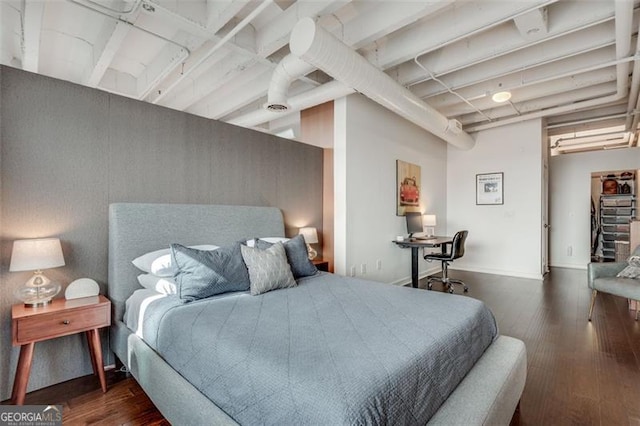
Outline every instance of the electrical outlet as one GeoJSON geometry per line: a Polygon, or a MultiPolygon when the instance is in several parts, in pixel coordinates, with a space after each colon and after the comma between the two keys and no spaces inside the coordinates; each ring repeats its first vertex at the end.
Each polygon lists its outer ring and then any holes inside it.
{"type": "Polygon", "coordinates": [[[356,275],[356,268],[355,266],[351,266],[350,271],[350,275],[351,277],[355,277],[356,275]]]}
{"type": "Polygon", "coordinates": [[[380,259],[376,261],[376,268],[377,270],[381,270],[382,268],[382,262],[380,259]]]}
{"type": "Polygon", "coordinates": [[[570,244],[567,248],[567,256],[571,257],[572,255],[572,247],[570,244]]]}
{"type": "Polygon", "coordinates": [[[361,269],[360,267],[361,273],[362,275],[366,275],[366,264],[362,263],[364,264],[361,264],[361,269]]]}

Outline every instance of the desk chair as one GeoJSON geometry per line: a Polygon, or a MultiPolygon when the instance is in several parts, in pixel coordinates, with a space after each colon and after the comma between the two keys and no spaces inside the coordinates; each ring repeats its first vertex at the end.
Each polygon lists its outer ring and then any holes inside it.
{"type": "Polygon", "coordinates": [[[452,241],[450,250],[448,253],[443,245],[443,251],[439,253],[432,253],[424,255],[424,259],[428,261],[436,260],[442,262],[442,277],[434,277],[428,278],[428,289],[432,290],[432,282],[440,282],[447,286],[449,293],[454,293],[454,284],[458,284],[463,286],[464,292],[468,292],[468,287],[461,280],[453,279],[448,277],[448,266],[450,262],[463,256],[465,251],[465,243],[468,233],[467,229],[456,233],[452,241]]]}

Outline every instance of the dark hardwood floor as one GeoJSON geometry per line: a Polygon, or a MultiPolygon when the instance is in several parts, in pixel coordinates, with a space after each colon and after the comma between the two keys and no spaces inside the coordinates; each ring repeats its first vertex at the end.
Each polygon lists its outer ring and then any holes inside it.
{"type": "MultiPolygon", "coordinates": [[[[522,339],[526,343],[528,358],[528,377],[519,410],[511,425],[640,425],[640,322],[634,321],[633,314],[627,310],[627,300],[599,293],[591,324],[587,320],[590,294],[586,282],[586,271],[554,268],[544,281],[456,271],[450,271],[452,277],[463,279],[471,287],[468,296],[484,300],[495,314],[501,333],[522,339]]],[[[26,404],[64,404],[64,425],[102,424],[109,425],[168,425],[133,379],[121,373],[110,372],[108,376],[110,388],[105,395],[100,391],[97,379],[89,376],[27,394],[26,404]]],[[[434,291],[442,290],[438,285],[434,285],[434,291]]]]}

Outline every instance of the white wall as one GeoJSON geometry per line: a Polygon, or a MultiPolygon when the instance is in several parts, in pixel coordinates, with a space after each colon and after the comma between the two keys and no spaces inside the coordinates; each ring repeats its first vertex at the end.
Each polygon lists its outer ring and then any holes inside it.
{"type": "Polygon", "coordinates": [[[550,161],[550,206],[551,210],[550,221],[551,227],[550,238],[551,242],[550,253],[550,266],[585,268],[590,260],[590,193],[591,173],[601,171],[631,169],[640,169],[640,148],[632,148],[560,155],[552,157],[550,161]],[[568,255],[568,246],[572,246],[572,256],[568,255]]]}
{"type": "Polygon", "coordinates": [[[541,279],[541,249],[542,123],[540,119],[529,121],[479,132],[476,136],[476,146],[467,152],[450,146],[447,152],[447,233],[453,235],[456,231],[464,229],[469,231],[465,256],[452,264],[451,268],[506,275],[541,279]],[[504,205],[476,205],[476,173],[504,172],[504,205]]]}
{"type": "MultiPolygon", "coordinates": [[[[407,161],[421,166],[421,193],[424,212],[437,215],[438,225],[435,232],[445,232],[446,204],[446,144],[438,138],[360,95],[352,95],[335,102],[334,166],[335,188],[335,273],[346,274],[356,265],[357,276],[361,276],[361,265],[366,264],[366,278],[389,283],[404,284],[410,282],[411,269],[410,250],[397,248],[391,241],[398,235],[406,235],[405,217],[396,216],[396,159],[407,161]],[[382,270],[376,270],[376,260],[382,260],[382,270]]],[[[437,266],[420,260],[421,275],[437,266]]]]}

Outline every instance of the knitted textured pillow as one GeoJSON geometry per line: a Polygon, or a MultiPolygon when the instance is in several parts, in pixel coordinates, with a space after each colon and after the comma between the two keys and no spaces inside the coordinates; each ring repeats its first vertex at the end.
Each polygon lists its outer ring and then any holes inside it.
{"type": "Polygon", "coordinates": [[[296,286],[296,282],[291,271],[286,255],[284,247],[282,243],[279,242],[265,250],[249,247],[242,245],[241,248],[242,256],[248,269],[250,280],[250,291],[252,295],[258,295],[273,290],[292,287],[296,286]]]}

